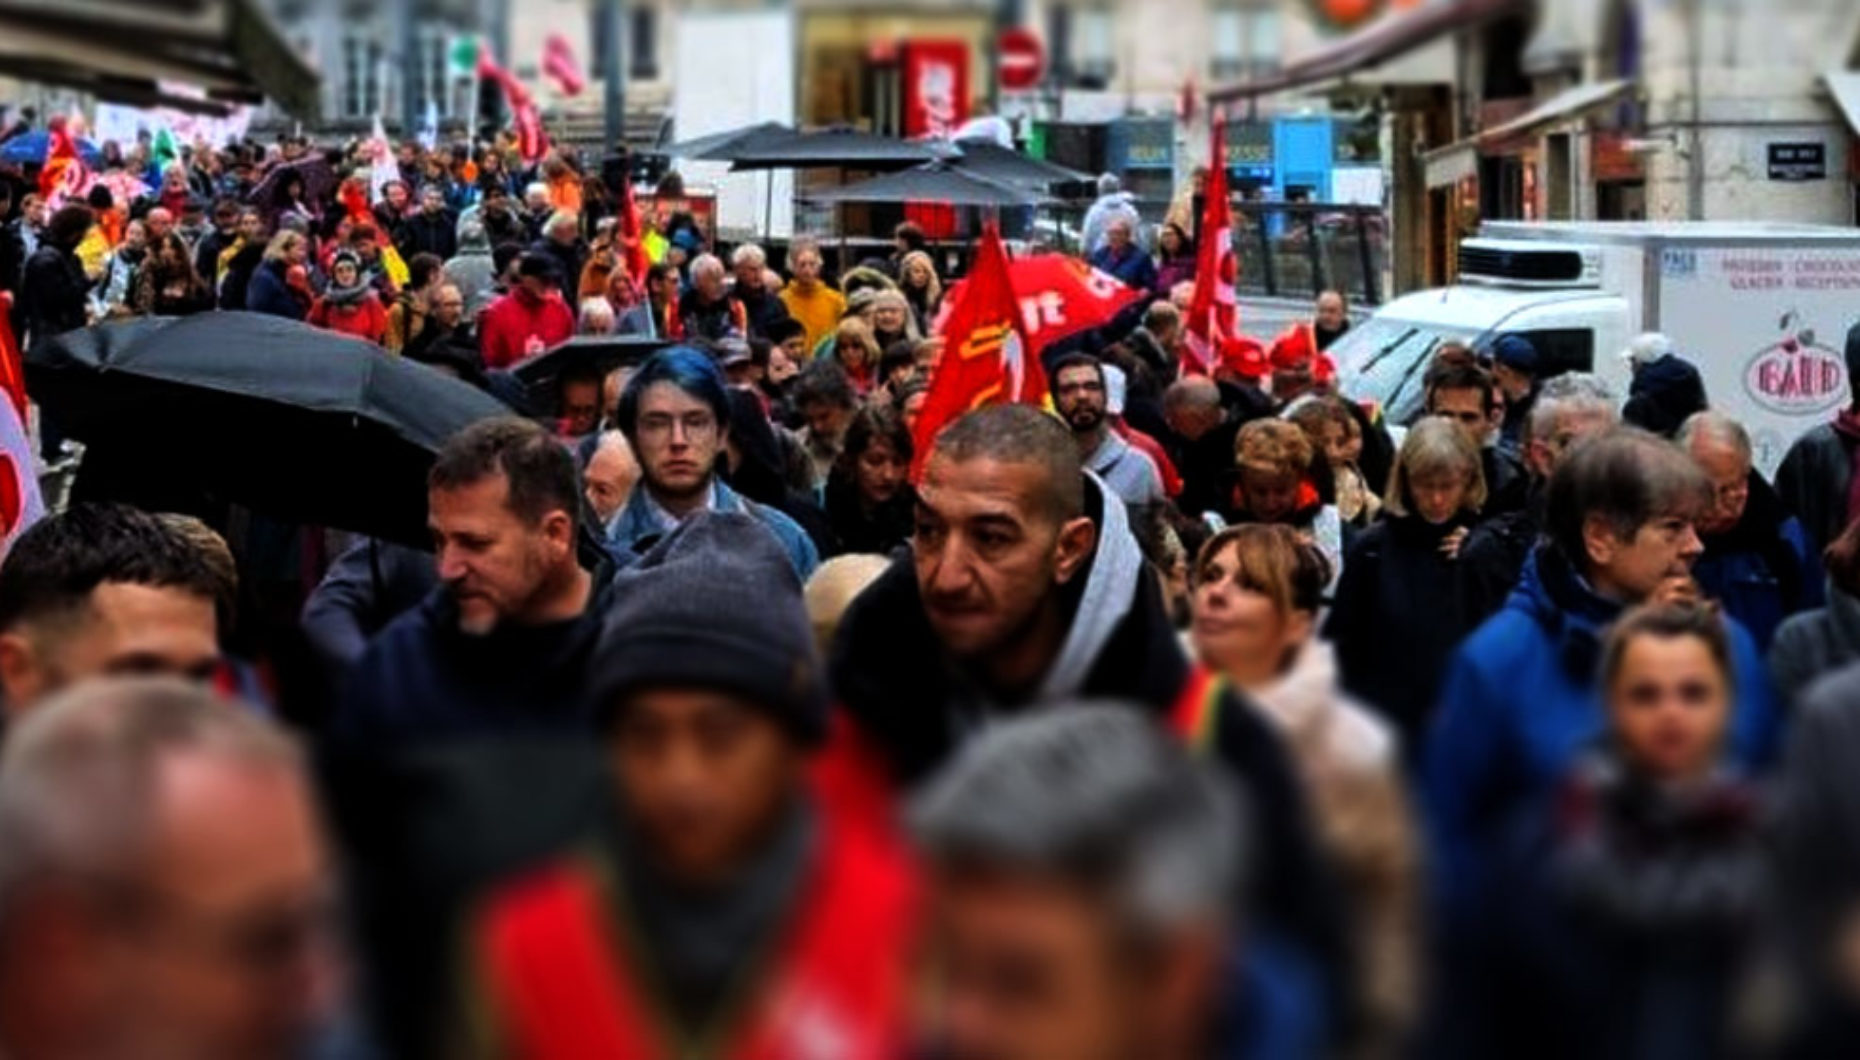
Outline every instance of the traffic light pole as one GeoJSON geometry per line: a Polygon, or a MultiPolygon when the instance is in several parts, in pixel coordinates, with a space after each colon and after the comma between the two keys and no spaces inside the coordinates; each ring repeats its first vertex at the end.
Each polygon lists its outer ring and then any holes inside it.
{"type": "Polygon", "coordinates": [[[628,74],[624,48],[625,42],[626,0],[596,0],[605,6],[600,24],[603,39],[603,50],[606,57],[603,93],[603,124],[604,150],[611,152],[621,144],[625,135],[625,82],[628,74]]]}

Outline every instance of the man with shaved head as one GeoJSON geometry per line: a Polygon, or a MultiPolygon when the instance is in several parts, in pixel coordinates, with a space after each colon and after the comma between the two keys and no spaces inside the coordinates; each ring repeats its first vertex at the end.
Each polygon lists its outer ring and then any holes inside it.
{"type": "Polygon", "coordinates": [[[829,753],[829,764],[894,787],[917,787],[993,721],[1084,697],[1116,698],[1139,706],[1158,726],[1177,726],[1209,702],[1216,702],[1208,734],[1213,751],[1247,777],[1249,799],[1263,825],[1261,863],[1272,867],[1258,890],[1259,916],[1285,932],[1340,983],[1342,939],[1330,882],[1313,852],[1304,807],[1281,747],[1253,710],[1196,675],[1173,632],[1156,576],[1143,561],[1122,503],[1082,467],[1078,444],[1060,420],[1028,406],[1008,405],[975,410],[939,434],[924,468],[912,547],[854,601],[841,621],[831,655],[831,677],[851,725],[829,753]]]}
{"type": "Polygon", "coordinates": [[[1174,437],[1164,442],[1185,484],[1177,503],[1182,513],[1192,518],[1221,507],[1220,490],[1224,476],[1234,467],[1235,440],[1242,426],[1258,412],[1247,413],[1225,407],[1220,387],[1211,379],[1192,376],[1173,383],[1163,395],[1163,416],[1174,437]]]}

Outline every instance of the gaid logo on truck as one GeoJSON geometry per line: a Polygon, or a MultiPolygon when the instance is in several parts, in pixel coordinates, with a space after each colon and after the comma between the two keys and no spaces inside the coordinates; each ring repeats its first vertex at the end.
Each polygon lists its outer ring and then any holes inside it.
{"type": "Polygon", "coordinates": [[[1744,380],[1746,391],[1762,408],[1792,416],[1834,409],[1846,398],[1848,382],[1841,353],[1818,342],[1814,330],[1801,326],[1800,315],[1792,308],[1780,321],[1781,338],[1751,358],[1745,370],[1744,380]]]}

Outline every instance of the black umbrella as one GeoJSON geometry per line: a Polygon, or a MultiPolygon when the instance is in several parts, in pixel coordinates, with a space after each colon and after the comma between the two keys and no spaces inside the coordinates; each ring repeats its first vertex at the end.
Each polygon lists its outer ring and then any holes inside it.
{"type": "Polygon", "coordinates": [[[1044,205],[1053,201],[1036,191],[994,179],[947,162],[937,162],[896,173],[887,174],[847,186],[824,189],[809,194],[806,198],[816,202],[938,203],[956,206],[989,207],[1019,207],[1044,205]]]}
{"type": "Polygon", "coordinates": [[[791,128],[774,122],[763,122],[758,124],[706,135],[659,148],[657,152],[666,156],[709,161],[733,161],[741,151],[764,148],[798,136],[791,128]]]}
{"type": "Polygon", "coordinates": [[[1027,156],[989,141],[971,140],[957,142],[955,146],[962,152],[960,158],[951,161],[961,169],[1001,182],[1043,189],[1057,183],[1084,182],[1092,179],[1089,175],[1057,164],[1027,156]]]}
{"type": "Polygon", "coordinates": [[[307,206],[328,201],[338,186],[336,175],[327,161],[320,155],[311,155],[296,161],[275,166],[265,176],[247,195],[247,202],[275,214],[283,205],[280,201],[284,184],[288,177],[294,175],[303,181],[304,188],[302,200],[307,206]]]}
{"type": "Polygon", "coordinates": [[[124,499],[194,491],[216,502],[239,504],[283,521],[333,527],[416,545],[427,545],[425,477],[441,444],[460,429],[478,420],[510,413],[504,405],[461,381],[363,342],[282,318],[242,312],[128,321],[70,332],[38,344],[27,356],[27,379],[34,398],[66,434],[88,445],[78,487],[88,497],[124,499]]]}
{"type": "Polygon", "coordinates": [[[733,171],[796,168],[892,169],[919,165],[951,154],[948,149],[921,142],[910,142],[849,129],[837,128],[798,134],[761,144],[750,144],[731,154],[733,171]]]}
{"type": "Polygon", "coordinates": [[[521,362],[511,369],[512,373],[534,393],[540,393],[564,375],[575,374],[603,377],[616,368],[641,364],[658,350],[677,344],[673,340],[641,336],[578,336],[521,362]]]}

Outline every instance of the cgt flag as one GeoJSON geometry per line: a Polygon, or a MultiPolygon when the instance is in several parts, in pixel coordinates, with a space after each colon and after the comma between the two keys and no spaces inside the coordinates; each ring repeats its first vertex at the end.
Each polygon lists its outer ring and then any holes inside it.
{"type": "Polygon", "coordinates": [[[943,428],[972,410],[993,404],[1016,403],[1043,405],[1048,387],[1039,361],[1031,355],[1022,330],[1021,314],[1009,279],[1009,260],[997,226],[991,221],[984,228],[971,272],[940,330],[944,344],[914,436],[913,481],[919,481],[932,443],[943,428]]]}
{"type": "Polygon", "coordinates": [[[1202,224],[1194,293],[1184,331],[1184,347],[1189,356],[1184,365],[1185,374],[1211,375],[1224,341],[1238,333],[1238,313],[1235,294],[1237,265],[1232,246],[1232,229],[1226,171],[1223,122],[1212,121],[1213,133],[1210,172],[1205,191],[1206,202],[1202,224]]]}

